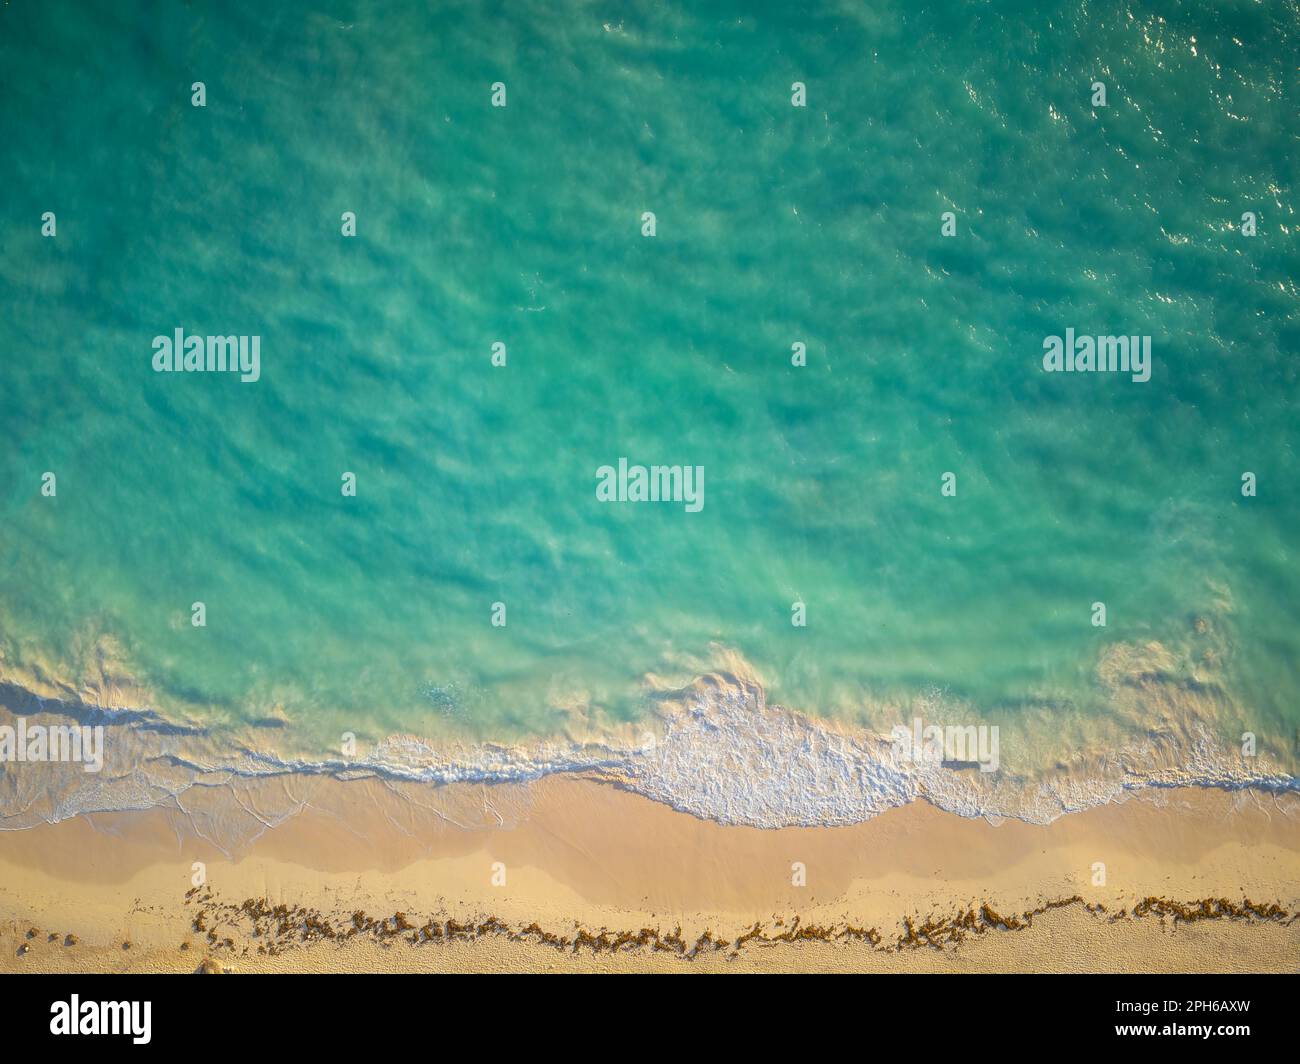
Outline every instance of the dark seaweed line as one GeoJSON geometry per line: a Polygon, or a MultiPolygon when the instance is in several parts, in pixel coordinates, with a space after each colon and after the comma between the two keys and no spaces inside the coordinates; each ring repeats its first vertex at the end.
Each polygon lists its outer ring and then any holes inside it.
{"type": "Polygon", "coordinates": [[[238,946],[226,930],[252,936],[258,954],[274,956],[291,949],[326,941],[344,942],[358,938],[376,941],[403,941],[417,947],[433,943],[470,942],[490,936],[545,946],[566,953],[611,954],[636,950],[670,954],[686,960],[722,951],[733,957],[746,948],[805,942],[864,943],[881,953],[925,948],[942,949],[993,931],[1015,932],[1032,926],[1034,918],[1052,910],[1078,906],[1111,922],[1155,917],[1178,925],[1221,919],[1288,925],[1300,918],[1275,903],[1256,903],[1245,897],[1239,904],[1222,897],[1183,902],[1156,896],[1147,897],[1131,908],[1110,913],[1102,903],[1090,904],[1078,895],[1051,901],[1016,915],[1003,915],[986,903],[942,918],[903,919],[901,933],[888,941],[878,929],[845,922],[831,925],[805,924],[797,914],[788,925],[778,918],[770,927],[760,921],[732,940],[706,930],[692,943],[683,938],[680,925],[668,932],[647,926],[635,931],[590,930],[577,925],[572,936],[545,931],[536,921],[515,927],[494,915],[462,922],[450,917],[430,918],[418,925],[404,910],[379,919],[361,911],[327,917],[318,910],[300,906],[272,905],[264,898],[248,899],[238,906],[219,901],[210,889],[194,888],[185,895],[185,904],[199,906],[192,923],[193,931],[204,934],[208,948],[234,954],[238,946]]]}

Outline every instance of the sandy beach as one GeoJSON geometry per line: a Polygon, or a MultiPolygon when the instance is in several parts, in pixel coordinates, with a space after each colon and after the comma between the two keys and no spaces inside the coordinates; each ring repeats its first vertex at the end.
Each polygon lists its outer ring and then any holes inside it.
{"type": "MultiPolygon", "coordinates": [[[[1171,790],[1063,817],[1048,826],[960,818],[920,801],[852,827],[764,829],[717,825],[592,779],[551,777],[531,784],[411,789],[378,781],[293,780],[300,811],[227,853],[200,837],[202,819],[178,808],[80,816],[57,824],[0,834],[0,971],[195,971],[202,965],[238,973],[285,971],[1299,971],[1300,960],[1300,798],[1208,789],[1171,790]]],[[[259,797],[255,788],[237,799],[255,823],[259,797]]]]}

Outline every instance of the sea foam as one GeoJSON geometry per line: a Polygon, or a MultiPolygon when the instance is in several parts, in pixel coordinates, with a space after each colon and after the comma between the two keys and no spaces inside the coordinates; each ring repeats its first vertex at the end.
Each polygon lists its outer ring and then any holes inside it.
{"type": "MultiPolygon", "coordinates": [[[[1003,770],[989,774],[912,758],[885,734],[826,723],[768,701],[756,683],[719,682],[699,685],[663,706],[655,731],[638,740],[624,738],[584,741],[552,739],[516,744],[444,744],[418,736],[389,736],[353,758],[288,757],[263,749],[230,746],[227,736],[170,724],[151,710],[106,710],[76,702],[42,702],[47,724],[103,724],[107,730],[105,771],[92,777],[64,765],[40,765],[40,772],[0,772],[0,826],[17,829],[93,812],[168,806],[205,818],[204,833],[219,843],[233,821],[222,811],[222,794],[240,819],[251,815],[238,794],[245,783],[278,779],[287,784],[277,808],[260,798],[255,819],[262,828],[272,826],[304,805],[288,785],[294,780],[375,778],[435,788],[457,783],[525,783],[553,774],[567,774],[610,783],[706,820],[765,828],[850,825],[919,799],[964,817],[1013,818],[1040,824],[1145,790],[1183,786],[1207,786],[1275,793],[1300,790],[1300,780],[1262,757],[1248,762],[1218,740],[1208,721],[1190,720],[1177,729],[1163,728],[1068,767],[1033,773],[1003,770]]],[[[22,701],[20,688],[3,687],[2,724],[22,701]]]]}

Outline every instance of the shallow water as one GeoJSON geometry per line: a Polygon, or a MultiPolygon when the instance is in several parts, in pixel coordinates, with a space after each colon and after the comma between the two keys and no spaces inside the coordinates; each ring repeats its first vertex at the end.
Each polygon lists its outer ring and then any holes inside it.
{"type": "Polygon", "coordinates": [[[0,426],[0,632],[5,670],[83,678],[107,635],[162,713],[225,727],[277,720],[265,743],[330,752],[344,729],[371,743],[391,733],[515,741],[557,734],[577,717],[597,726],[647,718],[647,692],[741,663],[776,702],[815,716],[876,724],[920,694],[1006,726],[1087,735],[1143,734],[1149,722],[1097,678],[1109,646],[1161,644],[1169,685],[1213,690],[1224,737],[1247,728],[1285,762],[1300,722],[1296,372],[1300,311],[1295,275],[1298,7],[1284,3],[1231,11],[1182,4],[1162,19],[1125,5],[1050,4],[1016,17],[965,4],[825,5],[813,16],[743,5],[477,5],[232,5],[216,16],[130,5],[114,13],[5,9],[0,54],[4,122],[0,426]],[[1151,336],[1151,378],[1043,372],[1043,338],[1065,332],[1151,336]],[[704,467],[704,507],[598,502],[596,470],[619,460],[704,467]],[[152,372],[154,336],[189,333],[261,336],[260,377],[152,372]],[[1242,212],[1258,212],[1258,236],[1240,234],[1242,212]],[[807,82],[807,107],[790,106],[793,81],[807,82]],[[1108,106],[1090,106],[1096,78],[1107,82],[1108,106]],[[57,238],[40,237],[45,210],[57,214],[57,238]],[[340,235],[341,212],[356,212],[357,236],[340,235]],[[956,214],[956,236],[940,236],[941,212],[956,214]]]}

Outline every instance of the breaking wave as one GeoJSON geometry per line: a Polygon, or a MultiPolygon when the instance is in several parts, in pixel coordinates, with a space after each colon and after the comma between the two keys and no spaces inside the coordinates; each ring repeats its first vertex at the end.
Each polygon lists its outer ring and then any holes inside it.
{"type": "Polygon", "coordinates": [[[40,699],[17,684],[0,685],[0,726],[22,716],[30,723],[105,727],[103,771],[90,774],[80,764],[0,765],[0,827],[18,829],[89,813],[167,806],[207,818],[204,834],[218,841],[244,819],[264,829],[294,814],[304,802],[291,783],[311,779],[378,779],[407,788],[465,784],[525,783],[551,774],[572,774],[618,786],[706,820],[765,828],[852,825],[918,799],[964,817],[1013,818],[1040,824],[1145,790],[1195,786],[1277,793],[1300,790],[1300,780],[1266,756],[1247,758],[1223,742],[1203,713],[1158,714],[1159,723],[1139,738],[1035,769],[1025,757],[992,773],[932,760],[915,761],[886,734],[824,722],[768,701],[760,684],[714,675],[663,701],[651,728],[588,740],[554,739],[515,744],[449,744],[412,736],[390,736],[349,758],[293,757],[229,741],[231,736],[170,722],[149,709],[106,709],[80,701],[40,699]],[[251,798],[251,784],[281,784],[274,792],[262,785],[251,798]]]}

